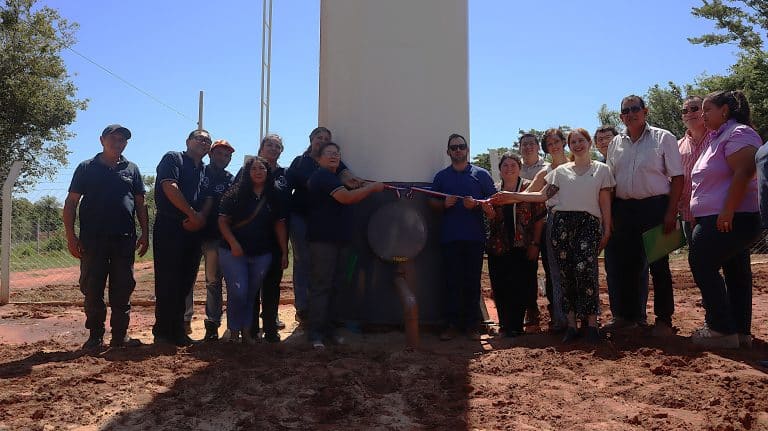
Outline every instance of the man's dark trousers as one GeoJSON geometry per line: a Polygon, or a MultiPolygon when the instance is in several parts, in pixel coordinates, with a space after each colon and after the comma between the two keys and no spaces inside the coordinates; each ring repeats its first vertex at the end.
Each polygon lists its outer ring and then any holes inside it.
{"type": "MultiPolygon", "coordinates": [[[[612,263],[607,265],[608,275],[618,282],[618,317],[634,322],[642,320],[641,310],[645,305],[640,303],[642,283],[648,283],[645,271],[646,258],[642,239],[642,233],[663,223],[668,201],[668,195],[660,195],[642,199],[615,199],[612,207],[614,228],[612,237],[609,242],[609,251],[612,263]]],[[[654,290],[654,311],[657,319],[671,326],[674,307],[673,288],[668,256],[649,264],[654,290]]]]}
{"type": "Polygon", "coordinates": [[[184,324],[185,298],[192,288],[195,282],[202,254],[202,243],[200,234],[184,230],[180,220],[170,217],[158,214],[153,227],[153,249],[154,259],[156,304],[155,313],[156,320],[153,329],[153,335],[173,340],[185,338],[184,324]]]}
{"type": "Polygon", "coordinates": [[[111,311],[110,324],[113,339],[122,339],[126,334],[130,319],[130,297],[135,287],[135,280],[133,274],[133,269],[136,238],[128,235],[115,235],[90,238],[86,237],[81,238],[83,252],[80,262],[81,273],[80,278],[80,288],[84,296],[84,306],[86,317],[86,328],[90,330],[92,336],[104,336],[107,307],[104,301],[104,292],[108,278],[109,282],[109,288],[108,292],[111,311]]]}

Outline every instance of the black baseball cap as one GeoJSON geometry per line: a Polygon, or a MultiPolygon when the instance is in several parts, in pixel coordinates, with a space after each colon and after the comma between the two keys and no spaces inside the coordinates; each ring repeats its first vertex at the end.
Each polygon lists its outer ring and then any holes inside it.
{"type": "Polygon", "coordinates": [[[130,130],[123,126],[119,124],[113,124],[106,127],[103,131],[101,135],[103,137],[113,133],[117,132],[123,135],[127,139],[131,139],[131,134],[130,130]]]}

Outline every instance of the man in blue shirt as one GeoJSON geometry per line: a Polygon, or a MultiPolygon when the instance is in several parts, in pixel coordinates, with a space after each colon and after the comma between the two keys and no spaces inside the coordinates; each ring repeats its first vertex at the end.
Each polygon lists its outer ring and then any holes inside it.
{"type": "Polygon", "coordinates": [[[186,333],[184,327],[185,299],[195,282],[202,253],[202,241],[199,231],[206,225],[206,218],[201,209],[201,193],[204,176],[204,166],[202,159],[210,150],[212,141],[209,133],[203,129],[190,132],[186,141],[186,151],[182,152],[171,151],[165,154],[157,167],[157,173],[155,187],[157,212],[153,230],[153,241],[156,305],[153,332],[156,343],[172,344],[180,347],[192,345],[193,341],[186,333]]]}
{"type": "MultiPolygon", "coordinates": [[[[206,216],[206,225],[200,232],[202,241],[206,287],[206,317],[204,322],[205,330],[204,341],[214,341],[218,339],[218,329],[221,323],[222,311],[222,284],[223,276],[219,267],[218,250],[221,238],[218,226],[219,207],[220,199],[233,183],[233,175],[225,169],[231,160],[234,149],[227,140],[221,139],[214,142],[208,155],[210,164],[205,165],[203,183],[201,192],[203,203],[202,213],[206,216]]],[[[194,305],[192,289],[186,297],[186,308],[184,319],[186,333],[191,334],[191,323],[194,305]]]]}
{"type": "Polygon", "coordinates": [[[432,190],[451,195],[442,200],[433,199],[429,202],[433,208],[443,212],[441,238],[446,285],[443,308],[446,327],[440,338],[444,340],[452,339],[458,330],[464,330],[471,339],[479,339],[478,325],[479,319],[480,284],[485,240],[482,206],[476,200],[488,198],[496,192],[491,175],[484,169],[471,165],[468,161],[469,148],[464,137],[457,134],[451,134],[448,141],[447,153],[451,160],[451,165],[437,173],[433,181],[432,190]]]}
{"type": "Polygon", "coordinates": [[[144,202],[145,190],[141,175],[137,166],[122,155],[132,134],[126,127],[116,124],[105,127],[100,138],[103,150],[93,158],[80,163],[75,170],[63,210],[63,218],[69,252],[81,262],[80,288],[84,296],[84,307],[86,315],[86,327],[91,332],[83,348],[90,349],[102,347],[107,311],[103,293],[109,278],[109,299],[111,311],[110,323],[112,335],[110,346],[115,347],[139,345],[139,341],[128,337],[127,333],[130,317],[130,296],[136,284],[133,276],[134,248],[142,257],[148,249],[148,213],[144,202]],[[79,203],[80,225],[79,236],[75,233],[74,226],[79,203]],[[137,238],[135,228],[135,217],[139,220],[141,235],[137,238]]]}

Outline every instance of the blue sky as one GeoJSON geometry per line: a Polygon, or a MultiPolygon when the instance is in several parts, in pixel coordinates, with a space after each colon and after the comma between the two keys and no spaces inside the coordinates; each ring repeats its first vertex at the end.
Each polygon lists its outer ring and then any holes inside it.
{"type": "MultiPolygon", "coordinates": [[[[690,44],[686,39],[713,30],[713,23],[693,17],[689,10],[701,0],[593,1],[578,2],[546,0],[531,2],[491,0],[469,0],[470,141],[472,154],[512,144],[521,129],[568,125],[593,130],[598,126],[596,112],[604,102],[615,110],[624,94],[644,94],[651,85],[673,81],[679,84],[691,82],[699,75],[725,73],[736,58],[733,46],[705,47],[690,44]]],[[[58,9],[64,17],[81,25],[73,48],[184,114],[186,118],[145,96],[69,50],[62,53],[81,97],[91,101],[70,129],[78,135],[69,142],[70,163],[53,183],[42,184],[29,197],[33,199],[47,193],[62,197],[76,163],[99,152],[98,136],[105,125],[119,121],[134,132],[124,155],[138,164],[144,174],[150,174],[165,151],[183,149],[186,134],[196,127],[199,90],[205,90],[205,127],[217,138],[227,138],[237,150],[234,160],[255,151],[259,138],[260,53],[261,47],[261,1],[234,0],[226,2],[188,1],[47,0],[38,3],[58,9]]],[[[317,125],[319,26],[319,0],[274,0],[273,21],[271,130],[283,136],[286,148],[280,162],[286,165],[307,146],[309,131],[317,125]]]]}

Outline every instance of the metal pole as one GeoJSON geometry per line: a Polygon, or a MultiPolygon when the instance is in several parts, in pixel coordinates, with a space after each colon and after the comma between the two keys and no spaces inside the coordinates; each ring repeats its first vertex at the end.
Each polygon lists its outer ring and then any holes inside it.
{"type": "Polygon", "coordinates": [[[203,110],[204,98],[204,94],[203,90],[199,90],[199,113],[198,126],[198,130],[202,130],[203,128],[203,110]]]}
{"type": "Polygon", "coordinates": [[[262,19],[263,23],[262,30],[261,74],[260,113],[260,138],[263,138],[269,131],[270,90],[271,74],[271,41],[272,19],[272,0],[262,0],[263,8],[262,19]]]}
{"type": "Polygon", "coordinates": [[[1,244],[0,245],[0,305],[7,304],[10,298],[10,262],[11,232],[12,202],[12,189],[20,173],[22,166],[22,161],[17,161],[12,164],[3,186],[2,197],[3,201],[2,210],[2,225],[0,229],[1,244]]]}

